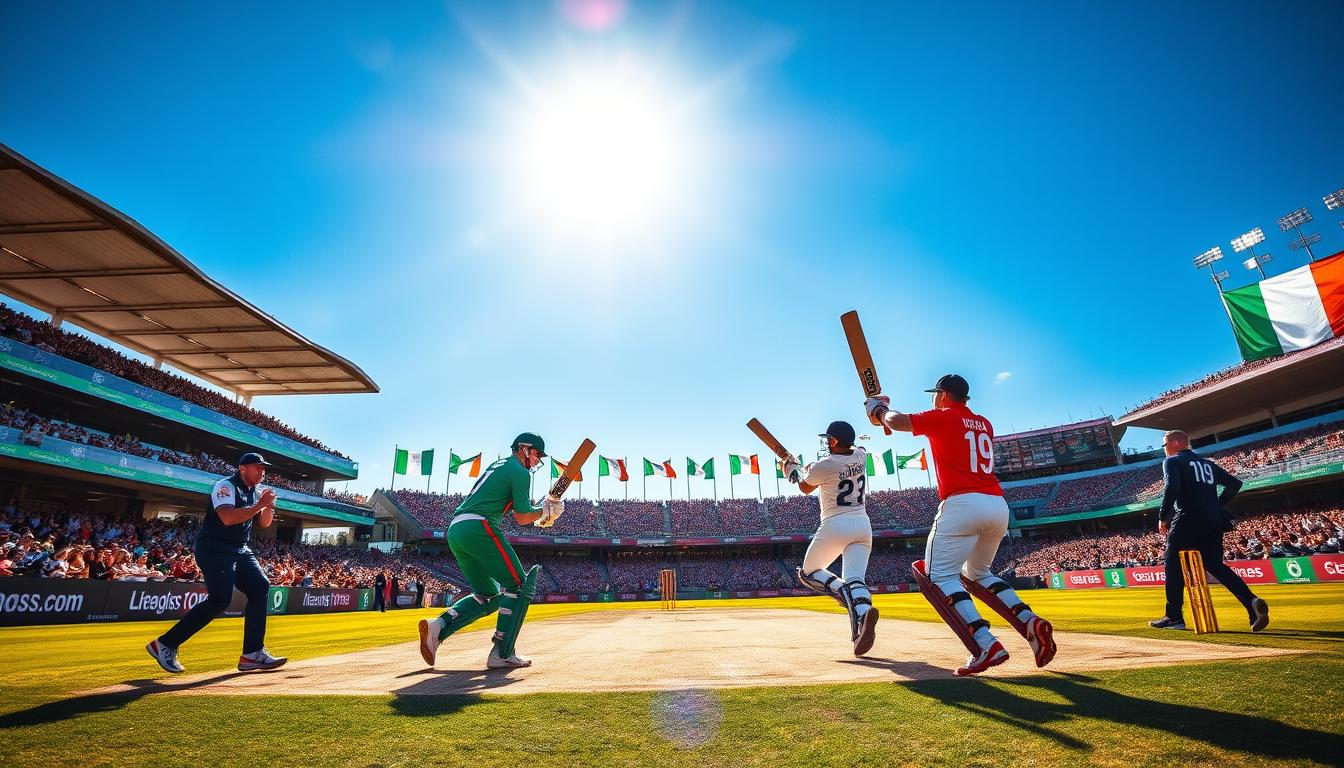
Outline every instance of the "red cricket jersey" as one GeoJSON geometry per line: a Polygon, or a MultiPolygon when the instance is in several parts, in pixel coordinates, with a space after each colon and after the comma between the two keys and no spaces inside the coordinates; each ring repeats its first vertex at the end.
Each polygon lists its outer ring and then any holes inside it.
{"type": "Polygon", "coordinates": [[[964,405],[956,404],[950,407],[910,414],[913,434],[926,436],[929,440],[935,468],[940,499],[963,493],[979,493],[1002,496],[1002,491],[993,468],[993,427],[985,418],[974,413],[964,405]]]}

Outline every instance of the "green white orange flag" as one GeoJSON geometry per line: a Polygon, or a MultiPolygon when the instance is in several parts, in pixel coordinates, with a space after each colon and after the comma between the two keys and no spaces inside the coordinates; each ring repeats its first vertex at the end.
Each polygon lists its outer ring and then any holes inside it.
{"type": "Polygon", "coordinates": [[[1344,251],[1245,287],[1223,292],[1223,300],[1244,360],[1251,361],[1305,349],[1325,341],[1344,335],[1344,251]]]}
{"type": "Polygon", "coordinates": [[[749,456],[733,454],[729,456],[730,462],[730,475],[737,475],[747,473],[759,475],[760,473],[758,455],[754,454],[749,456]]]}
{"type": "MultiPolygon", "coordinates": [[[[560,477],[562,473],[566,470],[567,464],[559,461],[552,457],[551,460],[551,478],[556,479],[560,477]]],[[[574,480],[578,482],[583,482],[581,469],[574,480]]]]}
{"type": "Polygon", "coordinates": [[[712,480],[715,479],[714,466],[714,459],[711,458],[702,463],[698,463],[688,457],[687,462],[687,474],[690,476],[699,477],[712,480]]]}
{"type": "Polygon", "coordinates": [[[463,467],[467,468],[467,476],[473,478],[480,476],[481,464],[481,453],[466,458],[460,457],[450,451],[450,461],[448,470],[450,474],[458,474],[459,469],[463,467]]]}
{"type": "Polygon", "coordinates": [[[625,459],[612,459],[599,455],[599,476],[616,476],[618,480],[625,482],[629,480],[625,459]]]}
{"type": "Polygon", "coordinates": [[[677,475],[671,464],[670,460],[659,462],[654,462],[644,457],[643,461],[644,469],[643,473],[645,477],[656,475],[676,479],[677,475]]]}
{"type": "MultiPolygon", "coordinates": [[[[927,459],[924,448],[919,451],[909,455],[895,457],[897,468],[902,469],[916,469],[928,470],[927,459]]],[[[888,455],[892,452],[888,451],[888,455]]]]}
{"type": "Polygon", "coordinates": [[[425,451],[412,451],[397,448],[395,452],[394,463],[394,473],[404,475],[416,475],[427,476],[432,474],[433,457],[434,453],[433,449],[425,451]]]}

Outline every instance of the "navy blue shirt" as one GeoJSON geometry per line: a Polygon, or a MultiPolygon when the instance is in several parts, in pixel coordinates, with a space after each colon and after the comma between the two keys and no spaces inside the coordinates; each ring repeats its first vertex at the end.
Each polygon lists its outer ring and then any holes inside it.
{"type": "Polygon", "coordinates": [[[1173,525],[1183,520],[1215,530],[1223,530],[1223,508],[1241,489],[1243,483],[1210,460],[1201,457],[1188,448],[1165,459],[1162,466],[1165,480],[1165,489],[1159,518],[1173,525]],[[1220,496],[1218,486],[1224,487],[1220,496]]]}
{"type": "Polygon", "coordinates": [[[208,540],[214,543],[240,548],[248,543],[253,521],[252,517],[236,525],[224,525],[215,508],[226,505],[237,508],[250,507],[256,503],[257,486],[248,487],[243,483],[239,474],[235,473],[230,477],[220,480],[213,486],[210,498],[207,503],[205,518],[197,536],[198,541],[208,540]]]}

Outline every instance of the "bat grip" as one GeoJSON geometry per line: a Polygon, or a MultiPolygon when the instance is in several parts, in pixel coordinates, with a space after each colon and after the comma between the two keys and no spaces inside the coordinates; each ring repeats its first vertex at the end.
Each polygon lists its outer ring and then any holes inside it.
{"type": "Polygon", "coordinates": [[[885,435],[890,435],[892,434],[892,430],[888,427],[884,425],[883,424],[883,428],[885,435]]]}

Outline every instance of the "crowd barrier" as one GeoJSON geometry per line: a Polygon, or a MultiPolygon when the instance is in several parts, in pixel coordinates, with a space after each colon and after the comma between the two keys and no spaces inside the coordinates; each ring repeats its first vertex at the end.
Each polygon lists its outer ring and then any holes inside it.
{"type": "MultiPolygon", "coordinates": [[[[200,582],[142,582],[16,578],[0,579],[0,626],[177,619],[207,597],[206,585],[200,582]]],[[[331,589],[271,586],[267,598],[267,614],[311,614],[373,610],[373,589],[331,589]]],[[[232,601],[224,616],[241,616],[246,602],[241,593],[235,591],[232,601]]],[[[416,592],[403,591],[395,594],[394,605],[411,608],[416,603],[416,592]]],[[[426,592],[425,606],[443,606],[443,595],[426,592]]]]}
{"type": "MultiPolygon", "coordinates": [[[[1284,584],[1344,581],[1344,553],[1283,558],[1226,561],[1228,565],[1249,584],[1284,584]]],[[[1079,589],[1165,586],[1165,571],[1162,565],[1055,572],[1050,575],[1049,586],[1054,589],[1079,589]]]]}

